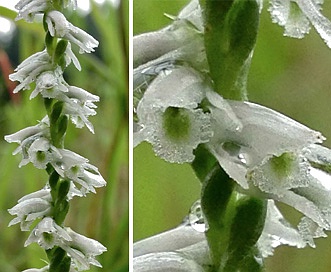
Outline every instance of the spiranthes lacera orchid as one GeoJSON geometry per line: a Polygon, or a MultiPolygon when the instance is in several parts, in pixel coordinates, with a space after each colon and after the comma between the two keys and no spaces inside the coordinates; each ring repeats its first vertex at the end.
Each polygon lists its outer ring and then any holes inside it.
{"type": "MultiPolygon", "coordinates": [[[[193,219],[172,230],[138,242],[134,246],[134,271],[148,271],[157,264],[161,271],[262,271],[264,258],[273,254],[275,247],[286,245],[302,248],[308,245],[315,248],[314,238],[327,236],[325,231],[331,230],[331,217],[330,176],[331,150],[321,145],[325,139],[320,132],[315,131],[271,109],[247,101],[246,82],[258,31],[262,1],[204,1],[192,0],[166,28],[134,37],[134,145],[144,141],[151,143],[156,154],[168,162],[177,163],[190,162],[202,185],[200,202],[195,203],[193,219]],[[302,216],[296,226],[287,221],[277,207],[277,203],[285,203],[300,212],[302,216]],[[192,231],[190,224],[195,228],[200,224],[203,234],[192,231]]],[[[301,38],[308,32],[311,23],[330,48],[331,23],[321,13],[322,1],[270,1],[269,9],[273,21],[285,27],[285,35],[301,38]]]]}
{"type": "Polygon", "coordinates": [[[81,70],[80,63],[71,48],[72,43],[77,45],[80,53],[91,53],[99,44],[93,37],[69,22],[60,11],[69,6],[76,7],[76,1],[20,0],[16,6],[18,13],[17,20],[23,19],[29,22],[33,21],[36,14],[42,14],[44,18],[45,38],[46,48],[42,51],[34,54],[22,62],[15,70],[10,79],[19,82],[14,92],[32,89],[30,99],[40,96],[43,98],[47,114],[37,125],[25,128],[4,138],[7,142],[20,144],[13,154],[21,154],[22,158],[19,167],[32,163],[36,168],[46,170],[49,178],[44,187],[38,191],[22,197],[14,207],[8,210],[10,214],[16,216],[8,225],[20,224],[21,230],[31,232],[25,244],[38,243],[46,252],[50,262],[42,269],[29,269],[24,271],[80,271],[89,270],[91,265],[102,267],[95,257],[107,250],[101,243],[74,232],[71,228],[64,226],[64,221],[69,209],[69,202],[74,196],[82,197],[91,192],[96,193],[95,189],[106,185],[105,181],[96,167],[90,164],[87,159],[74,152],[64,148],[64,141],[69,120],[78,128],[86,127],[94,134],[94,128],[88,117],[96,114],[94,103],[99,101],[99,97],[88,92],[78,87],[69,85],[63,77],[64,69],[72,63],[77,69],[81,70]]]}

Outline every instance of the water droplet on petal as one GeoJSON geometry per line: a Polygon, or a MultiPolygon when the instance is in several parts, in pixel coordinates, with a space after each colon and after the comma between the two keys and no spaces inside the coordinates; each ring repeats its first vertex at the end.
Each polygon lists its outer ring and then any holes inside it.
{"type": "Polygon", "coordinates": [[[247,164],[247,161],[244,155],[243,154],[239,154],[238,157],[238,158],[243,164],[247,164]]]}
{"type": "Polygon", "coordinates": [[[189,222],[193,229],[194,229],[199,232],[204,232],[208,230],[208,227],[207,222],[205,222],[204,216],[202,211],[201,204],[200,200],[197,200],[192,206],[190,210],[189,217],[189,222]]]}

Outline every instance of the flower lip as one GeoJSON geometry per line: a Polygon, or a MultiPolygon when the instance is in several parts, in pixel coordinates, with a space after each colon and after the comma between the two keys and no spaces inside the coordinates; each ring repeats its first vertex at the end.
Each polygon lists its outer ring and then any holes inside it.
{"type": "Polygon", "coordinates": [[[193,150],[197,147],[199,143],[207,142],[212,135],[210,128],[210,118],[208,113],[204,113],[202,109],[197,108],[204,96],[205,89],[207,86],[204,81],[195,70],[187,67],[177,67],[168,72],[159,74],[146,91],[137,108],[137,114],[141,130],[135,133],[134,137],[152,143],[155,152],[161,157],[168,161],[180,163],[189,162],[194,159],[193,150]]]}
{"type": "Polygon", "coordinates": [[[259,165],[264,161],[273,156],[279,156],[286,152],[293,152],[296,154],[302,153],[303,149],[314,143],[320,143],[325,139],[320,132],[314,131],[303,125],[275,111],[254,103],[226,100],[226,102],[231,109],[230,113],[226,107],[221,107],[215,104],[210,107],[211,115],[213,121],[212,125],[214,133],[213,137],[207,144],[210,150],[218,160],[229,176],[238,182],[243,188],[248,189],[249,186],[246,178],[247,170],[259,165]],[[224,143],[233,143],[238,146],[238,150],[235,155],[231,155],[225,148],[224,143]],[[238,130],[236,124],[241,124],[238,130]]]}

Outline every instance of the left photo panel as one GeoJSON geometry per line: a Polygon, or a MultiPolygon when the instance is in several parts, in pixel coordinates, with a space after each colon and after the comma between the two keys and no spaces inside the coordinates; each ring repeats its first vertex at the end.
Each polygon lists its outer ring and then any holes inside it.
{"type": "Polygon", "coordinates": [[[129,0],[0,0],[0,179],[0,271],[13,272],[23,271],[27,272],[58,271],[64,272],[83,271],[107,271],[118,272],[129,271],[129,122],[128,117],[129,91],[129,0]]]}

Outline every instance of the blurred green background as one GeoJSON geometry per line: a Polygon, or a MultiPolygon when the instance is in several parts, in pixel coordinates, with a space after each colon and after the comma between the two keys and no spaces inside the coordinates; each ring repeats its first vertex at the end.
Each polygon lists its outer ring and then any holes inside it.
{"type": "MultiPolygon", "coordinates": [[[[78,86],[100,96],[100,101],[97,105],[97,115],[90,118],[95,128],[95,136],[85,128],[77,129],[71,124],[67,133],[65,147],[89,159],[91,164],[97,166],[108,184],[106,187],[98,189],[96,194],[90,194],[85,198],[74,198],[70,203],[70,209],[65,224],[81,234],[98,240],[108,248],[107,252],[97,258],[104,268],[91,267],[91,271],[128,272],[128,227],[129,223],[128,186],[128,64],[129,21],[128,17],[129,1],[117,1],[114,6],[109,0],[100,5],[90,1],[90,11],[67,12],[66,16],[73,24],[80,27],[99,40],[100,44],[95,53],[78,55],[78,49],[74,44],[72,47],[80,61],[82,68],[81,73],[71,65],[65,70],[65,77],[69,84],[78,86]]],[[[44,31],[41,23],[29,24],[23,21],[18,21],[12,39],[4,39],[4,24],[0,23],[0,61],[1,66],[0,79],[0,243],[0,272],[15,272],[34,267],[42,268],[47,257],[36,243],[24,249],[24,243],[29,233],[20,231],[18,224],[9,228],[8,224],[13,217],[8,214],[7,209],[13,207],[22,196],[42,188],[47,180],[45,171],[36,169],[30,164],[19,169],[20,156],[10,155],[17,145],[8,143],[3,140],[4,135],[13,133],[25,127],[34,125],[46,115],[42,101],[39,97],[29,101],[30,90],[12,97],[8,94],[9,88],[5,80],[6,76],[4,60],[8,55],[13,68],[30,55],[44,49],[44,31]]],[[[17,13],[4,8],[0,8],[0,15],[13,20],[17,13]]]]}
{"type": "MultiPolygon", "coordinates": [[[[331,127],[330,123],[331,109],[331,49],[327,47],[315,30],[311,28],[311,33],[301,40],[283,37],[283,28],[271,22],[270,14],[267,10],[269,4],[265,3],[262,13],[260,30],[251,68],[248,85],[249,100],[261,104],[276,110],[306,125],[311,128],[322,132],[327,139],[324,144],[331,148],[331,127]]],[[[199,182],[188,164],[179,165],[167,163],[154,156],[150,144],[143,143],[134,150],[134,240],[138,240],[177,226],[187,214],[192,203],[199,198],[200,187],[199,182]]],[[[267,272],[331,272],[331,236],[328,238],[321,238],[316,240],[316,249],[309,248],[299,249],[284,246],[277,248],[273,257],[266,259],[267,272]]],[[[162,15],[165,13],[175,15],[189,1],[185,0],[134,0],[133,4],[134,26],[134,34],[155,30],[170,23],[169,19],[162,15]]],[[[298,220],[298,214],[284,205],[281,207],[289,220],[298,220]]],[[[331,19],[331,1],[325,1],[323,14],[331,19]]]]}

